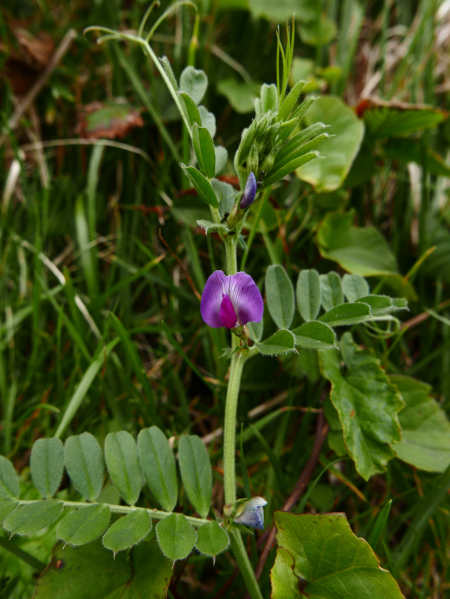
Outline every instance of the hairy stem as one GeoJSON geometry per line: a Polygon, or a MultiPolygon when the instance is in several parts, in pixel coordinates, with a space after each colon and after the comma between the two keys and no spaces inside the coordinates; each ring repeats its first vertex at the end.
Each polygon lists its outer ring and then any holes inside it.
{"type": "Polygon", "coordinates": [[[226,263],[226,274],[231,275],[236,274],[237,270],[237,240],[232,236],[225,236],[226,263]]]}
{"type": "MultiPolygon", "coordinates": [[[[236,353],[232,355],[225,410],[224,435],[224,479],[225,503],[234,503],[236,499],[235,464],[235,449],[236,421],[237,407],[241,377],[245,358],[242,353],[236,353]]],[[[232,340],[232,348],[234,349],[239,343],[239,339],[233,335],[232,340]]]]}
{"type": "MultiPolygon", "coordinates": [[[[239,351],[232,355],[225,410],[224,433],[224,449],[223,458],[225,503],[232,503],[236,502],[235,453],[237,408],[241,378],[244,364],[248,356],[239,351]]],[[[232,550],[250,595],[251,599],[262,599],[262,595],[247,553],[239,530],[230,528],[229,533],[232,550]]],[[[226,260],[226,267],[227,275],[237,274],[237,242],[235,238],[227,236],[225,240],[226,260]]],[[[232,349],[237,349],[241,340],[232,334],[232,349]]]]}
{"type": "Polygon", "coordinates": [[[252,599],[263,599],[260,589],[251,565],[240,532],[235,529],[231,529],[229,532],[231,546],[235,557],[246,585],[248,591],[252,599]]]}

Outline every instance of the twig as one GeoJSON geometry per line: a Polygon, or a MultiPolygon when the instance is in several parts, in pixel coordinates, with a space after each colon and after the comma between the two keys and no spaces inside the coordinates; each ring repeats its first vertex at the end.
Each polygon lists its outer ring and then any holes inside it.
{"type": "MultiPolygon", "coordinates": [[[[428,319],[430,316],[429,312],[425,311],[409,320],[402,323],[401,329],[414,327],[428,319]]],[[[439,310],[444,308],[450,305],[450,299],[440,304],[437,309],[439,310]]]]}
{"type": "MultiPolygon", "coordinates": [[[[303,493],[310,479],[319,460],[320,454],[329,429],[329,425],[325,420],[323,412],[318,415],[316,429],[316,433],[313,448],[310,456],[292,492],[287,499],[281,509],[284,511],[290,511],[303,493]]],[[[256,578],[260,577],[264,566],[275,539],[276,530],[274,526],[271,529],[261,555],[255,572],[256,578]]]]}
{"type": "Polygon", "coordinates": [[[47,81],[50,75],[59,63],[69,48],[72,42],[76,38],[77,33],[74,29],[70,29],[65,35],[60,44],[51,57],[47,65],[33,86],[8,121],[8,126],[12,129],[16,128],[20,119],[28,109],[47,81]]]}

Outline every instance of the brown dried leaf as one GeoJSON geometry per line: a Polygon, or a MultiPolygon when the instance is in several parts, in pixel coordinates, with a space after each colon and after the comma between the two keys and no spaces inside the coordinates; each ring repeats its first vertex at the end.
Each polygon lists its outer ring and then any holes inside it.
{"type": "MultiPolygon", "coordinates": [[[[45,32],[41,32],[35,37],[25,29],[19,27],[13,30],[18,44],[5,61],[4,68],[4,75],[9,81],[14,94],[18,96],[22,96],[26,94],[32,86],[39,74],[47,65],[54,50],[54,43],[50,36],[45,32]]],[[[6,46],[4,50],[6,53],[6,46]]]]}
{"type": "Polygon", "coordinates": [[[20,60],[30,68],[36,71],[42,70],[48,63],[55,48],[52,38],[45,32],[39,32],[37,36],[34,37],[30,32],[22,28],[17,28],[15,34],[20,46],[19,56],[14,57],[20,60]]]}
{"type": "Polygon", "coordinates": [[[139,112],[127,105],[118,103],[114,104],[104,105],[100,102],[95,102],[82,107],[78,115],[78,122],[76,128],[77,133],[83,138],[92,139],[106,138],[111,139],[123,138],[134,128],[143,126],[144,122],[139,112]]]}

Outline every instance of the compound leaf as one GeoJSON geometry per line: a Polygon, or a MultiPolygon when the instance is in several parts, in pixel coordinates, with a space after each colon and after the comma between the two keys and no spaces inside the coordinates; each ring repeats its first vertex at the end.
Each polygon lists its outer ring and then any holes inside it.
{"type": "Polygon", "coordinates": [[[149,513],[145,510],[139,509],[126,515],[115,522],[107,531],[103,538],[103,545],[115,553],[130,548],[139,543],[148,535],[152,527],[152,522],[149,513]]]}
{"type": "Polygon", "coordinates": [[[165,556],[174,561],[184,559],[188,557],[195,545],[197,538],[196,532],[185,517],[181,514],[174,513],[157,524],[156,529],[158,541],[161,549],[165,556]]]}
{"type": "Polygon", "coordinates": [[[93,505],[81,508],[67,515],[59,524],[56,531],[57,537],[67,544],[73,546],[80,546],[92,542],[102,535],[108,526],[110,519],[110,509],[108,505],[102,504],[93,504],[93,505]]]}
{"type": "Polygon", "coordinates": [[[127,431],[120,431],[116,433],[109,433],[105,440],[105,458],[107,466],[112,482],[125,501],[130,505],[134,505],[138,498],[141,490],[142,482],[142,474],[139,462],[137,447],[133,438],[127,431]]]}
{"type": "Polygon", "coordinates": [[[52,497],[59,487],[62,478],[64,467],[64,450],[62,442],[57,438],[51,438],[49,439],[39,439],[33,446],[30,459],[30,468],[33,481],[36,487],[45,498],[52,497]]]}
{"type": "Polygon", "coordinates": [[[209,457],[205,445],[198,436],[194,435],[189,436],[181,435],[179,443],[179,463],[181,476],[186,493],[190,501],[202,518],[206,517],[210,509],[212,489],[212,472],[209,457]]]}
{"type": "Polygon", "coordinates": [[[89,432],[85,432],[80,435],[75,435],[70,437],[66,440],[64,449],[66,469],[74,485],[83,497],[91,501],[95,501],[100,493],[103,485],[104,471],[104,465],[103,454],[100,446],[96,439],[89,432]]]}

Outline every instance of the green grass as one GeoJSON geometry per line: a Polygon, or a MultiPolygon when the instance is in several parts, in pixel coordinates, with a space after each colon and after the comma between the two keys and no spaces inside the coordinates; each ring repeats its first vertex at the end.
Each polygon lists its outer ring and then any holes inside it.
{"type": "MultiPolygon", "coordinates": [[[[0,37],[6,49],[0,86],[2,129],[0,191],[5,189],[13,158],[20,162],[20,174],[8,203],[0,200],[0,452],[12,460],[22,477],[24,493],[30,493],[28,455],[36,438],[91,432],[102,442],[108,432],[125,429],[132,433],[156,423],[170,437],[187,432],[204,436],[222,426],[228,362],[219,355],[228,342],[224,331],[205,328],[190,281],[200,293],[211,271],[224,267],[224,250],[218,238],[202,235],[189,209],[204,209],[180,171],[179,162],[189,149],[176,110],[158,74],[138,47],[113,41],[98,47],[91,33],[84,38],[81,31],[90,24],[135,30],[148,7],[142,2],[80,2],[5,0],[0,13],[0,37]],[[33,104],[39,131],[28,112],[13,132],[6,127],[15,105],[6,60],[21,53],[11,27],[18,20],[31,33],[47,32],[57,45],[69,27],[77,29],[78,37],[33,104]],[[19,150],[41,135],[43,141],[74,139],[78,103],[109,102],[119,98],[140,110],[145,123],[120,141],[146,154],[149,160],[122,147],[70,145],[44,149],[42,156],[19,150]],[[43,186],[42,169],[49,173],[49,187],[43,186]]],[[[427,318],[387,339],[360,326],[352,327],[356,341],[373,349],[389,373],[403,373],[429,383],[442,406],[450,411],[449,265],[450,211],[446,178],[433,173],[424,156],[427,147],[448,158],[449,120],[420,136],[423,150],[422,172],[385,157],[375,143],[363,149],[376,168],[366,181],[320,197],[296,177],[267,194],[249,232],[248,252],[239,254],[240,265],[261,285],[267,264],[281,262],[294,279],[301,268],[316,268],[321,274],[341,267],[321,257],[313,238],[318,225],[330,210],[355,208],[358,226],[376,226],[394,251],[402,275],[409,272],[427,249],[437,246],[411,277],[417,297],[403,321],[429,310],[427,318]]],[[[325,442],[322,465],[316,466],[305,511],[345,511],[356,534],[368,538],[384,505],[392,499],[391,510],[376,550],[383,566],[392,570],[407,598],[450,597],[446,577],[450,535],[448,473],[441,475],[417,471],[396,459],[389,462],[386,473],[364,483],[349,459],[340,463],[340,479],[324,472],[313,493],[312,484],[335,454],[325,442]]],[[[341,66],[342,78],[326,87],[354,106],[364,85],[378,72],[380,84],[371,92],[379,96],[444,108],[448,103],[447,43],[435,46],[445,22],[435,17],[441,3],[433,0],[362,3],[352,0],[328,0],[322,7],[337,26],[337,41],[313,48],[296,37],[295,55],[316,61],[317,67],[341,66]],[[374,64],[365,62],[368,50],[380,52],[374,64]],[[402,53],[398,64],[391,66],[394,47],[402,53]]],[[[279,361],[259,356],[246,365],[238,411],[242,442],[237,474],[239,490],[267,497],[271,510],[279,508],[293,488],[311,452],[317,415],[302,408],[321,409],[325,382],[319,378],[316,354],[310,353],[306,363],[284,370],[279,361]],[[253,418],[248,413],[283,393],[287,397],[253,418]],[[281,405],[296,409],[280,412],[281,405]]],[[[204,104],[216,114],[219,141],[226,146],[232,160],[242,128],[250,123],[253,114],[238,114],[217,91],[217,83],[231,76],[244,83],[241,73],[248,72],[254,82],[275,82],[276,37],[274,24],[243,11],[220,8],[220,3],[199,3],[199,37],[195,54],[192,45],[193,10],[182,6],[155,34],[153,48],[158,56],[168,55],[177,77],[189,60],[207,73],[210,82],[204,104]]],[[[0,538],[0,599],[31,596],[40,563],[48,563],[54,538],[53,528],[32,539],[16,539],[13,550],[0,538]]],[[[198,583],[206,584],[204,595],[213,598],[234,572],[231,563],[221,556],[214,571],[211,562],[193,560],[168,596],[198,597],[198,583]]],[[[209,442],[215,484],[214,507],[222,511],[221,438],[209,442]]],[[[261,579],[263,596],[270,596],[269,571],[275,557],[272,551],[261,579]]],[[[225,596],[244,596],[239,577],[225,596]]],[[[381,279],[373,277],[370,289],[391,293],[381,279]]],[[[275,328],[266,312],[265,331],[269,335],[275,328]]],[[[235,175],[229,159],[228,175],[235,175]]]]}

